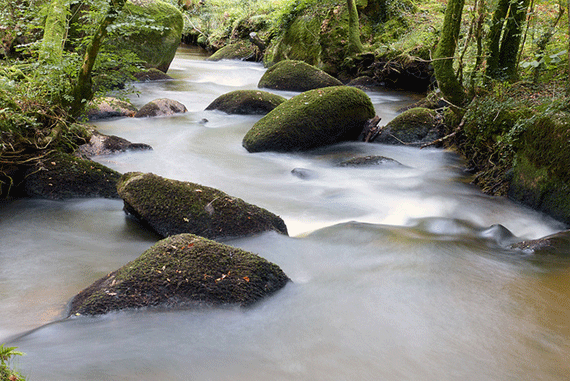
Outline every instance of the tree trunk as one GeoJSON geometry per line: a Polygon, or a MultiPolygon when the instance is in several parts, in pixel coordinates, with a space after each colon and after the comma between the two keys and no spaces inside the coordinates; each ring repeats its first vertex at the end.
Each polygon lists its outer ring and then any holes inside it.
{"type": "Polygon", "coordinates": [[[92,80],[91,74],[94,64],[103,41],[107,35],[107,28],[116,20],[118,13],[124,6],[126,0],[111,0],[107,14],[99,26],[90,44],[87,48],[82,65],[79,71],[76,84],[72,90],[73,100],[70,105],[70,114],[77,117],[83,110],[85,106],[93,97],[92,80]]]}
{"type": "Polygon", "coordinates": [[[63,56],[63,48],[66,37],[68,8],[67,7],[64,0],[53,0],[48,6],[48,12],[45,23],[42,42],[39,53],[39,57],[40,61],[47,61],[51,63],[56,63],[60,62],[63,56]]]}
{"type": "Polygon", "coordinates": [[[506,79],[511,80],[515,80],[518,76],[518,56],[523,28],[526,19],[529,0],[520,0],[511,3],[511,16],[507,19],[503,33],[503,37],[501,41],[501,47],[499,55],[499,63],[500,67],[504,72],[506,79]]]}
{"type": "Polygon", "coordinates": [[[521,39],[521,35],[529,4],[529,0],[499,0],[493,16],[492,24],[489,34],[489,53],[487,61],[487,69],[486,73],[488,77],[499,80],[512,80],[516,79],[518,73],[517,62],[521,39]]]}
{"type": "Polygon", "coordinates": [[[348,54],[361,53],[364,49],[361,42],[360,37],[360,29],[358,12],[355,0],[347,0],[347,4],[349,13],[349,20],[348,43],[348,54]]]}
{"type": "Polygon", "coordinates": [[[462,106],[466,100],[466,95],[463,87],[457,78],[453,69],[454,57],[456,50],[460,29],[464,0],[449,0],[446,11],[440,40],[434,54],[434,58],[433,65],[436,78],[440,89],[444,97],[447,101],[456,106],[462,106]]]}

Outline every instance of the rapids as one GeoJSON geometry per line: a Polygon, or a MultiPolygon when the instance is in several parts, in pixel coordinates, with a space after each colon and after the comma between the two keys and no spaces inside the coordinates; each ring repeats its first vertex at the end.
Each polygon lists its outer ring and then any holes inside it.
{"type": "MultiPolygon", "coordinates": [[[[97,317],[65,317],[68,300],[92,282],[139,256],[158,239],[124,214],[121,200],[94,199],[61,201],[21,200],[0,205],[0,340],[27,354],[13,363],[30,381],[120,380],[567,380],[570,376],[570,274],[567,261],[536,258],[504,249],[510,242],[541,237],[563,229],[562,224],[505,199],[487,197],[465,182],[459,158],[447,151],[351,142],[301,154],[247,153],[240,140],[260,116],[239,116],[204,110],[217,96],[236,89],[254,89],[265,69],[259,64],[229,61],[207,62],[194,50],[180,49],[169,71],[173,81],[138,84],[131,100],[139,107],[153,99],[167,97],[183,102],[190,112],[172,118],[118,119],[95,123],[101,132],[149,144],[154,150],[99,157],[95,160],[121,172],[141,171],[215,187],[280,215],[288,226],[290,237],[269,233],[225,242],[259,254],[280,266],[293,281],[281,291],[248,310],[233,307],[197,310],[147,310],[119,312],[97,317]],[[336,166],[341,160],[364,155],[384,155],[404,164],[357,168],[336,166]],[[305,178],[293,175],[294,168],[310,175],[305,178]]],[[[411,94],[385,92],[369,94],[384,124],[396,115],[398,109],[416,100],[411,94]]],[[[295,94],[278,92],[288,98],[295,94]]]]}

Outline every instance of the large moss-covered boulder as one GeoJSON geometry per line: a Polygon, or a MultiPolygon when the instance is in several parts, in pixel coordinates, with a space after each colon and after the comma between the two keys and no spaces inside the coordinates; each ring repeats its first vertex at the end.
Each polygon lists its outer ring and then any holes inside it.
{"type": "Polygon", "coordinates": [[[535,240],[524,241],[510,245],[510,249],[515,249],[522,250],[526,252],[530,252],[537,255],[547,255],[562,256],[566,257],[570,256],[570,232],[569,230],[557,233],[535,240]]]}
{"type": "Polygon", "coordinates": [[[73,298],[69,315],[97,315],[119,310],[147,307],[188,307],[204,305],[232,305],[249,306],[284,287],[289,280],[285,273],[276,265],[252,253],[190,234],[182,234],[163,239],[143,253],[140,257],[97,281],[73,298]]]}
{"type": "Polygon", "coordinates": [[[109,43],[120,48],[132,51],[144,62],[147,68],[155,68],[163,72],[167,71],[181,41],[184,24],[183,15],[175,6],[160,0],[129,0],[125,5],[124,10],[117,24],[123,26],[118,37],[112,36],[109,43]],[[138,22],[130,25],[128,18],[147,19],[147,23],[138,22]]]}
{"type": "Polygon", "coordinates": [[[219,190],[198,184],[167,179],[150,173],[140,173],[136,172],[124,174],[117,185],[118,193],[124,201],[124,208],[127,213],[131,214],[147,225],[163,237],[184,233],[190,233],[213,239],[223,237],[232,237],[245,236],[268,231],[276,231],[283,234],[287,234],[287,227],[281,218],[266,210],[229,195],[219,190]]]}
{"type": "Polygon", "coordinates": [[[405,111],[396,117],[385,126],[375,140],[377,142],[389,144],[400,144],[415,145],[436,140],[442,136],[443,130],[442,119],[436,111],[426,108],[419,107],[405,111]]]}
{"type": "Polygon", "coordinates": [[[538,118],[519,138],[508,194],[510,198],[536,209],[570,225],[570,151],[569,147],[570,137],[570,113],[561,113],[555,115],[538,118]]]}
{"type": "Polygon", "coordinates": [[[297,91],[301,92],[319,88],[342,85],[342,82],[316,67],[301,61],[287,60],[278,63],[269,68],[264,74],[258,83],[258,87],[278,90],[297,91]]]}
{"type": "Polygon", "coordinates": [[[116,186],[121,174],[96,162],[79,158],[65,153],[53,153],[38,160],[33,166],[29,168],[25,177],[24,190],[27,196],[36,198],[57,199],[64,199],[82,197],[95,197],[118,198],[116,186]]]}
{"type": "Polygon", "coordinates": [[[238,90],[224,94],[213,101],[205,110],[219,110],[231,114],[256,114],[265,115],[287,99],[286,98],[265,91],[257,90],[238,90]]]}
{"type": "Polygon", "coordinates": [[[361,90],[352,87],[338,86],[311,90],[296,96],[283,103],[261,119],[248,131],[243,140],[242,144],[249,152],[272,151],[282,152],[306,150],[328,145],[343,141],[356,140],[363,128],[367,120],[375,117],[375,110],[369,97],[361,90]]]}
{"type": "Polygon", "coordinates": [[[258,47],[248,41],[238,40],[237,42],[227,45],[218,50],[206,59],[209,61],[231,60],[254,61],[256,62],[259,61],[262,55],[258,47]]]}

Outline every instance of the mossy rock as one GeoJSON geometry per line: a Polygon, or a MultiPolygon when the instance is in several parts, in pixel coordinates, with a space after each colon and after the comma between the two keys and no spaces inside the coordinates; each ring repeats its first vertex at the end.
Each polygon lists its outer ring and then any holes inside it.
{"type": "Polygon", "coordinates": [[[557,233],[536,240],[524,241],[511,245],[510,246],[511,249],[515,249],[522,250],[526,252],[531,252],[536,255],[550,255],[566,257],[570,257],[570,232],[569,230],[557,233]]]}
{"type": "Polygon", "coordinates": [[[166,179],[150,173],[135,173],[124,174],[117,185],[118,193],[124,201],[126,212],[133,215],[160,235],[164,237],[184,233],[191,233],[212,239],[224,237],[234,237],[245,236],[268,231],[276,231],[283,234],[287,234],[287,227],[281,218],[266,210],[229,195],[219,190],[194,183],[166,179]]]}
{"type": "Polygon", "coordinates": [[[63,153],[53,153],[41,159],[32,167],[28,169],[25,179],[24,189],[27,196],[35,198],[58,199],[89,197],[119,198],[115,187],[120,178],[121,174],[98,163],[63,153]]]}
{"type": "Polygon", "coordinates": [[[286,98],[265,91],[257,90],[236,90],[216,98],[205,110],[219,110],[231,114],[255,114],[264,115],[271,111],[280,104],[287,100],[286,98]]]}
{"type": "Polygon", "coordinates": [[[570,153],[568,149],[568,143],[570,139],[570,113],[560,112],[554,115],[547,115],[540,117],[524,131],[517,141],[515,159],[508,194],[510,198],[547,214],[565,223],[570,225],[570,153]]]}
{"type": "Polygon", "coordinates": [[[232,60],[253,61],[258,62],[261,58],[261,53],[258,47],[248,41],[240,40],[234,43],[230,44],[223,47],[206,59],[209,61],[232,60]]]}
{"type": "Polygon", "coordinates": [[[164,72],[160,70],[153,68],[149,68],[151,69],[141,71],[133,74],[133,75],[139,82],[157,81],[172,80],[173,78],[164,72]]]}
{"type": "Polygon", "coordinates": [[[264,74],[258,83],[258,87],[278,90],[293,91],[297,91],[301,92],[314,89],[342,85],[342,82],[314,66],[301,61],[289,60],[282,61],[269,68],[264,74]]]}
{"type": "Polygon", "coordinates": [[[396,117],[385,126],[382,131],[376,139],[375,142],[390,144],[404,144],[417,145],[426,142],[430,142],[439,138],[442,136],[441,126],[442,127],[441,119],[438,113],[434,110],[419,107],[405,111],[396,117]]]}
{"type": "Polygon", "coordinates": [[[138,110],[132,103],[112,97],[97,98],[89,103],[87,110],[87,116],[89,120],[95,120],[106,119],[116,117],[133,117],[138,110]]]}
{"type": "Polygon", "coordinates": [[[369,97],[361,90],[351,87],[337,86],[311,90],[300,94],[283,103],[261,119],[249,130],[242,141],[242,145],[250,152],[272,151],[283,152],[307,150],[336,143],[343,141],[356,140],[361,132],[367,120],[375,117],[375,109],[369,97]]]}
{"type": "MultiPolygon", "coordinates": [[[[181,40],[184,21],[182,13],[173,5],[159,0],[130,0],[125,5],[122,17],[136,17],[150,20],[146,26],[142,26],[138,22],[136,31],[133,27],[127,31],[121,30],[121,38],[111,36],[108,43],[123,49],[129,50],[137,54],[147,68],[155,68],[163,72],[167,71],[174,57],[181,40]]],[[[129,21],[119,18],[118,23],[124,22],[127,26],[129,21]]]]}
{"type": "Polygon", "coordinates": [[[147,307],[194,307],[204,305],[230,305],[249,306],[274,293],[286,285],[289,279],[278,266],[252,253],[190,234],[180,234],[162,240],[143,253],[140,257],[97,281],[74,297],[71,303],[69,315],[99,315],[114,311],[147,307]]]}
{"type": "Polygon", "coordinates": [[[133,116],[136,118],[149,117],[164,116],[168,116],[187,112],[187,107],[178,101],[165,98],[160,98],[149,102],[139,109],[137,113],[133,116]]]}

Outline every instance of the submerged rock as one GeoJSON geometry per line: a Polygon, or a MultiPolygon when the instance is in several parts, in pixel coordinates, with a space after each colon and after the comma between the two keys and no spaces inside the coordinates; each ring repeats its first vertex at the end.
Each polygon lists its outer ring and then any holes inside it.
{"type": "Polygon", "coordinates": [[[286,98],[265,91],[257,90],[236,90],[221,96],[214,100],[205,110],[219,110],[231,114],[258,114],[265,115],[287,99],[286,98]]]}
{"type": "Polygon", "coordinates": [[[137,108],[129,102],[110,97],[103,98],[92,101],[88,107],[87,116],[89,120],[97,120],[115,117],[132,117],[137,113],[137,108]]]}
{"type": "Polygon", "coordinates": [[[78,153],[87,157],[102,155],[105,155],[132,150],[152,150],[152,146],[142,143],[132,143],[126,139],[111,135],[105,135],[98,132],[94,131],[88,143],[81,145],[78,149],[78,153]]]}
{"type": "Polygon", "coordinates": [[[438,113],[433,110],[419,107],[405,111],[396,117],[385,126],[377,137],[375,141],[380,143],[393,144],[397,145],[401,144],[416,145],[433,141],[443,136],[441,129],[442,127],[442,122],[438,113]]]}
{"type": "Polygon", "coordinates": [[[269,68],[263,75],[258,84],[258,88],[266,88],[278,90],[295,91],[301,92],[319,88],[335,86],[341,86],[342,82],[314,66],[308,64],[302,61],[286,60],[278,63],[269,68]]]}
{"type": "Polygon", "coordinates": [[[187,108],[181,103],[177,101],[165,98],[159,98],[161,99],[156,99],[144,105],[133,117],[139,118],[146,117],[167,116],[172,115],[179,113],[183,113],[187,112],[187,108]]]}
{"type": "Polygon", "coordinates": [[[511,249],[517,249],[533,253],[539,255],[570,256],[570,230],[568,230],[535,240],[521,241],[523,242],[516,243],[510,246],[511,249]]]}
{"type": "Polygon", "coordinates": [[[53,153],[43,158],[38,160],[35,165],[28,170],[25,177],[24,190],[27,196],[36,198],[57,199],[63,199],[83,197],[95,197],[118,198],[116,186],[121,174],[98,163],[62,153],[53,153]]]}
{"type": "Polygon", "coordinates": [[[284,287],[289,280],[285,273],[276,265],[252,253],[190,234],[182,234],[163,239],[143,253],[140,257],[97,281],[74,297],[71,303],[69,315],[97,315],[119,310],[147,307],[184,307],[204,305],[222,305],[227,304],[243,306],[249,306],[284,287]]]}
{"type": "Polygon", "coordinates": [[[396,160],[387,157],[381,156],[365,156],[363,157],[357,157],[346,160],[339,163],[339,166],[344,167],[365,167],[383,165],[391,165],[404,166],[396,160]]]}
{"type": "Polygon", "coordinates": [[[307,91],[281,104],[260,120],[248,131],[243,140],[242,145],[250,152],[273,151],[282,152],[306,150],[350,140],[356,140],[360,134],[367,120],[375,116],[375,111],[370,98],[361,90],[352,87],[336,86],[307,91]]]}
{"type": "Polygon", "coordinates": [[[150,227],[160,235],[164,237],[184,233],[191,233],[212,239],[216,238],[245,236],[268,231],[276,231],[283,234],[287,234],[287,227],[281,218],[266,210],[229,195],[219,190],[193,183],[166,179],[150,173],[135,173],[124,174],[117,186],[118,193],[125,203],[125,211],[131,214],[150,227]]]}

